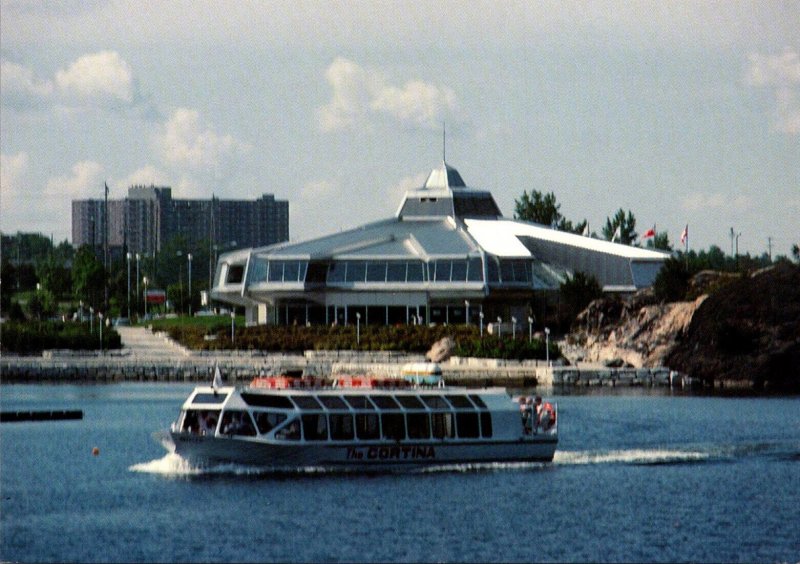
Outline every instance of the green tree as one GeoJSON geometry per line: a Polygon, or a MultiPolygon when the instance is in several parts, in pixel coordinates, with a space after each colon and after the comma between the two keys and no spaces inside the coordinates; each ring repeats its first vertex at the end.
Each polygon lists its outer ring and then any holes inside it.
{"type": "Polygon", "coordinates": [[[689,281],[691,277],[698,269],[696,267],[687,266],[687,262],[684,257],[669,257],[666,261],[665,261],[656,278],[653,286],[654,292],[657,298],[667,302],[680,301],[685,299],[689,288],[689,281]]]}
{"type": "Polygon", "coordinates": [[[86,306],[99,307],[104,301],[105,282],[106,274],[102,262],[95,256],[94,252],[90,246],[84,245],[79,248],[75,255],[72,272],[73,286],[75,297],[84,301],[86,306]]]}
{"type": "Polygon", "coordinates": [[[635,228],[636,221],[630,209],[626,215],[621,207],[613,217],[607,218],[605,226],[603,228],[603,235],[608,241],[612,240],[619,227],[620,234],[616,241],[623,244],[630,245],[634,243],[638,237],[635,228]]]}
{"type": "Polygon", "coordinates": [[[669,240],[668,233],[665,231],[661,232],[657,232],[655,236],[647,241],[646,246],[648,248],[666,251],[672,251],[673,249],[672,245],[669,240]]]}
{"type": "Polygon", "coordinates": [[[37,275],[42,287],[53,293],[56,299],[68,293],[71,289],[71,272],[59,261],[52,255],[40,261],[36,269],[37,275]]]}
{"type": "Polygon", "coordinates": [[[800,263],[800,245],[796,244],[794,244],[791,249],[792,255],[794,261],[800,263]]]}
{"type": "Polygon", "coordinates": [[[589,223],[585,220],[575,225],[560,213],[560,205],[556,200],[555,194],[551,192],[546,194],[534,190],[529,194],[525,190],[521,197],[515,201],[515,219],[534,222],[546,226],[555,227],[560,230],[576,233],[581,233],[589,223]]]}
{"type": "Polygon", "coordinates": [[[591,275],[586,274],[582,272],[577,272],[572,276],[567,278],[560,286],[560,292],[563,308],[562,313],[568,318],[570,323],[576,318],[578,314],[586,308],[591,301],[602,296],[602,289],[597,279],[591,275]]]}

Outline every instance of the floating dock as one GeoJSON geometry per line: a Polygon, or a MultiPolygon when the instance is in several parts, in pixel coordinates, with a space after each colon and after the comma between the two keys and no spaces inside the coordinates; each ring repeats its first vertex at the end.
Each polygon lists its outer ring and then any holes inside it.
{"type": "Polygon", "coordinates": [[[83,410],[48,410],[46,411],[6,411],[0,412],[0,423],[35,421],[77,420],[83,418],[83,410]]]}

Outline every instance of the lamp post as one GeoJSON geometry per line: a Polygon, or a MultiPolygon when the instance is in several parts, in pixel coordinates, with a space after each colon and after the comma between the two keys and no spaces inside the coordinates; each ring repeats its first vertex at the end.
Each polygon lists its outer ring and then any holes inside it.
{"type": "Polygon", "coordinates": [[[79,317],[81,324],[83,321],[83,302],[81,299],[79,302],[79,317]]]}
{"type": "Polygon", "coordinates": [[[192,254],[188,252],[187,256],[188,262],[188,274],[189,302],[188,309],[190,318],[192,315],[192,254]]]}
{"type": "Polygon", "coordinates": [[[103,317],[104,317],[102,312],[98,312],[99,324],[100,346],[101,354],[103,351],[103,317]]]}
{"type": "Polygon", "coordinates": [[[140,274],[139,264],[140,258],[140,254],[136,252],[135,256],[136,262],[136,307],[137,319],[138,319],[139,314],[138,303],[140,286],[139,288],[140,274]]]}
{"type": "Polygon", "coordinates": [[[357,344],[360,345],[360,323],[361,315],[358,311],[356,314],[357,322],[357,344]]]}
{"type": "Polygon", "coordinates": [[[532,341],[532,332],[533,318],[529,316],[528,318],[529,330],[529,343],[533,342],[532,341]]]}
{"type": "Polygon", "coordinates": [[[549,341],[550,329],[546,327],[545,326],[546,344],[546,362],[549,367],[549,341]]]}
{"type": "Polygon", "coordinates": [[[126,253],[127,265],[127,292],[126,296],[128,318],[130,321],[131,317],[130,299],[131,289],[130,277],[131,275],[131,264],[132,254],[129,252],[126,253]]]}
{"type": "Polygon", "coordinates": [[[501,326],[502,320],[500,316],[498,316],[497,319],[497,335],[499,339],[501,336],[501,326]]]}
{"type": "MultiPolygon", "coordinates": [[[[179,278],[179,300],[180,300],[178,309],[180,314],[183,312],[183,296],[182,273],[182,268],[178,262],[179,278]]],[[[176,253],[176,257],[180,257],[184,254],[180,249],[176,253]]]]}
{"type": "Polygon", "coordinates": [[[236,344],[235,343],[235,311],[231,311],[230,315],[231,317],[231,337],[232,345],[236,344]]]}
{"type": "Polygon", "coordinates": [[[516,335],[516,326],[517,320],[516,318],[512,316],[511,320],[512,322],[512,339],[514,339],[515,341],[516,335]]]}
{"type": "Polygon", "coordinates": [[[483,335],[483,326],[484,314],[482,310],[482,308],[480,312],[479,311],[480,329],[480,336],[482,339],[483,335]]]}
{"type": "Polygon", "coordinates": [[[90,334],[94,333],[93,332],[93,324],[94,308],[92,307],[89,308],[90,316],[90,334]]]}
{"type": "Polygon", "coordinates": [[[144,298],[144,316],[146,320],[147,318],[147,293],[148,279],[145,275],[145,277],[143,277],[144,293],[143,300],[144,298]]]}
{"type": "Polygon", "coordinates": [[[468,327],[470,322],[469,313],[469,308],[470,304],[469,300],[465,300],[464,302],[465,306],[465,322],[468,327]]]}

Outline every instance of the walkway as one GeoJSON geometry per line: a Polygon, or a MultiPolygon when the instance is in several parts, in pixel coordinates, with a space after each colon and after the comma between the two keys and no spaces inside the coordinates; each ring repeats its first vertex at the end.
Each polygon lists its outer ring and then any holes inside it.
{"type": "Polygon", "coordinates": [[[121,338],[123,349],[131,357],[145,359],[175,359],[188,356],[189,352],[185,348],[171,340],[164,333],[154,333],[143,327],[126,327],[115,327],[121,338]]]}

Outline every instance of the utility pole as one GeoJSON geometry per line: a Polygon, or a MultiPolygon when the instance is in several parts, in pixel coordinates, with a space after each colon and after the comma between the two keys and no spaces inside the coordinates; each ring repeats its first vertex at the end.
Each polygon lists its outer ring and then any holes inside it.
{"type": "Polygon", "coordinates": [[[768,235],[768,255],[770,263],[772,263],[772,237],[768,235]]]}
{"type": "Polygon", "coordinates": [[[105,310],[108,311],[109,295],[109,286],[108,282],[109,274],[108,234],[109,223],[108,220],[108,197],[109,189],[106,181],[104,184],[104,228],[103,232],[104,242],[104,257],[105,279],[105,287],[104,298],[105,310]]]}

